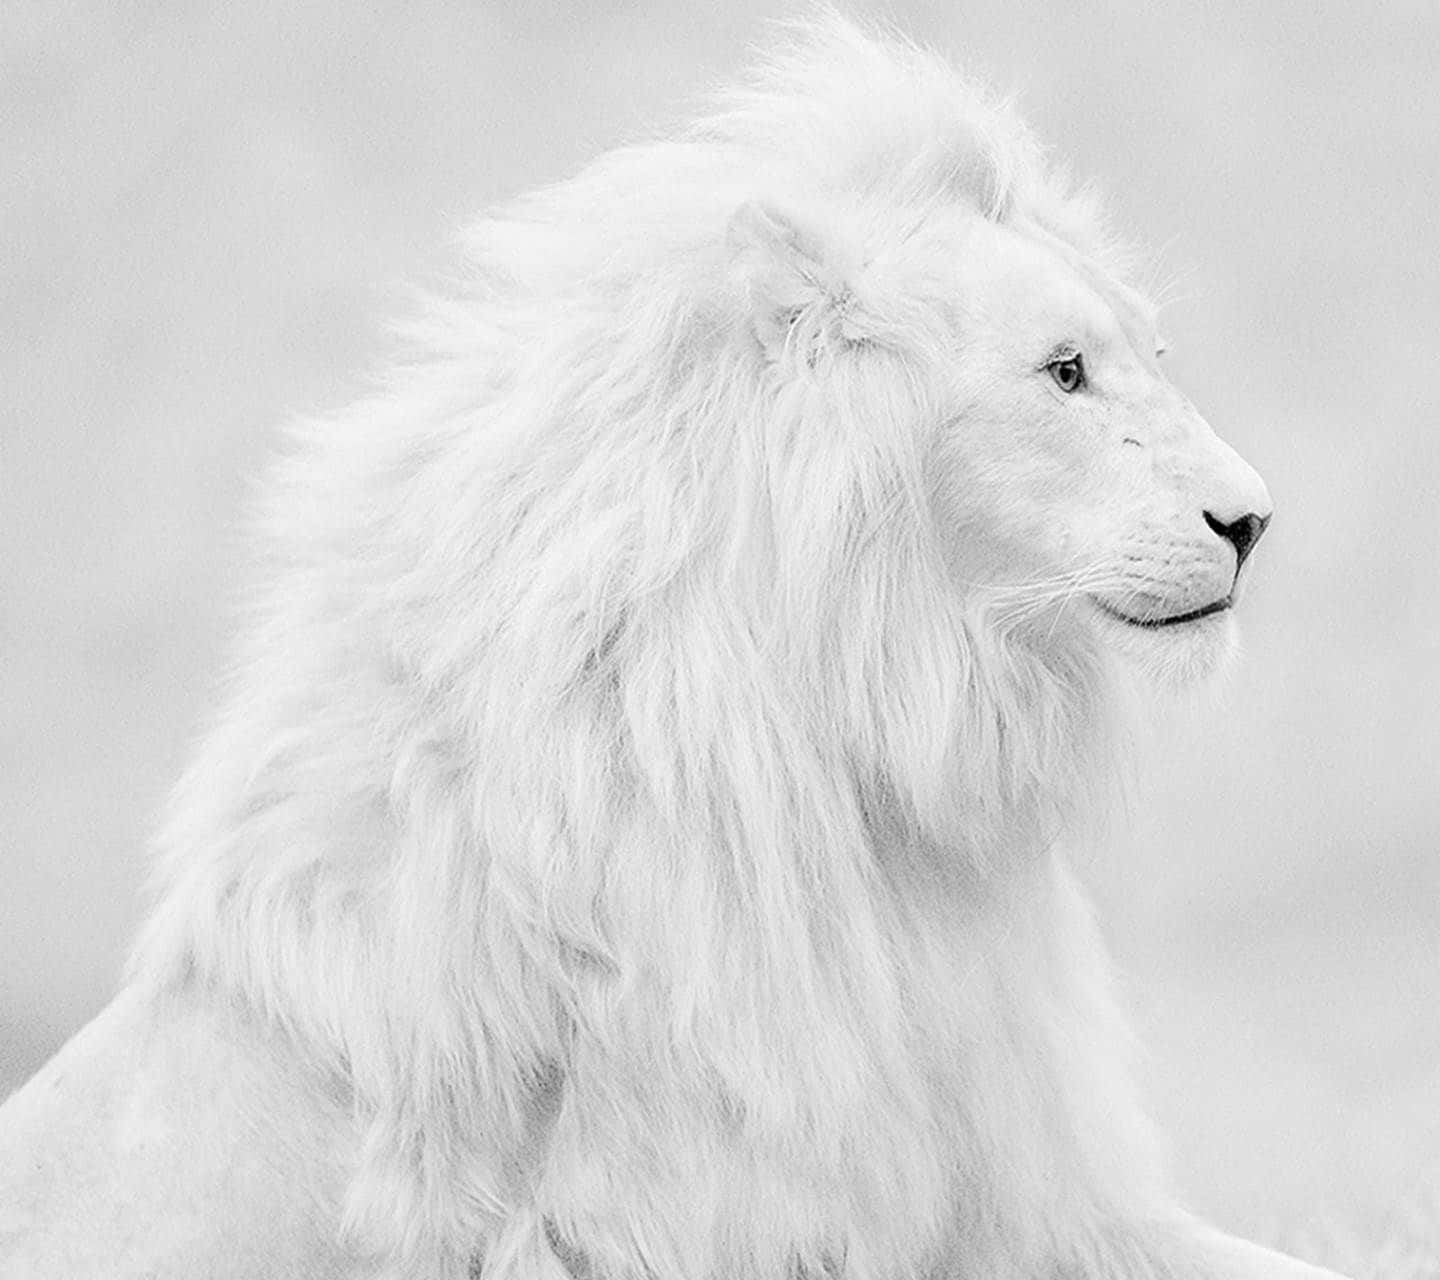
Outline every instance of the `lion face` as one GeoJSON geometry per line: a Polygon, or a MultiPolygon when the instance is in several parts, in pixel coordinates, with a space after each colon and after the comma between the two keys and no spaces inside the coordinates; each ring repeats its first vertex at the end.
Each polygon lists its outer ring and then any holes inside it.
{"type": "Polygon", "coordinates": [[[1242,566],[1273,511],[1263,480],[1212,429],[1160,371],[1154,313],[1145,301],[1043,230],[984,223],[966,229],[975,240],[956,259],[962,353],[953,376],[954,417],[943,430],[938,507],[952,569],[967,587],[979,587],[1014,622],[1039,621],[1052,635],[1058,621],[1092,628],[1106,645],[1171,676],[1196,676],[1213,667],[1233,645],[1233,606],[1242,566]]]}

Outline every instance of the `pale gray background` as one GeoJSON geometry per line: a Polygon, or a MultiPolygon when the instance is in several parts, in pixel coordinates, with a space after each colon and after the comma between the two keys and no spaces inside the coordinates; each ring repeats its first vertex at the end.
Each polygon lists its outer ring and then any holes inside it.
{"type": "MultiPolygon", "coordinates": [[[[1016,92],[1039,133],[1107,191],[1121,227],[1153,247],[1178,288],[1165,318],[1171,371],[1215,424],[1267,476],[1280,513],[1260,552],[1244,619],[1248,654],[1222,699],[1166,729],[1132,817],[1095,879],[1150,1055],[1150,1088],[1190,1198],[1234,1227],[1271,1235],[1329,1222],[1374,1239],[1440,1158],[1440,639],[1437,592],[1440,389],[1440,5],[1218,2],[1148,10],[1117,4],[930,3],[896,3],[898,21],[1016,92]]],[[[0,28],[0,1094],[104,1002],[137,915],[148,830],[211,697],[235,575],[237,514],[273,426],[291,413],[343,403],[385,343],[376,321],[397,308],[400,284],[444,269],[448,235],[466,214],[519,189],[564,176],[597,151],[679,113],[696,90],[739,66],[770,6],[650,3],[69,5],[5,0],[0,28]]]]}

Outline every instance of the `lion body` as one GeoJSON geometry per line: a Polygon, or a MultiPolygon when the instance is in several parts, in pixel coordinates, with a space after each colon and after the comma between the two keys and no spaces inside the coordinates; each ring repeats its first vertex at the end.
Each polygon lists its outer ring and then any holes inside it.
{"type": "MultiPolygon", "coordinates": [[[[1086,903],[1066,865],[1065,845],[1093,832],[1114,763],[1120,665],[1098,622],[1062,593],[1015,618],[1010,591],[1061,563],[1095,524],[1085,486],[1112,482],[1056,443],[1029,451],[1030,415],[996,401],[1002,350],[965,336],[1011,332],[984,312],[1067,270],[1126,354],[1114,384],[1148,414],[1184,415],[1153,373],[1153,322],[1087,204],[1049,176],[1022,127],[933,58],[830,23],[680,140],[623,151],[475,230],[465,290],[414,327],[418,355],[346,416],[299,430],[266,495],[259,588],[226,707],[181,787],[164,838],[160,902],[135,955],[130,984],[147,999],[210,998],[270,1027],[309,1103],[344,1132],[343,1172],[322,1180],[354,1265],[397,1276],[769,1277],[827,1272],[857,1277],[1282,1274],[1273,1258],[1229,1253],[1172,1206],[1126,1068],[1127,1040],[1086,903]],[[1011,254],[1010,277],[976,270],[1011,254]]],[[[1158,575],[1182,560],[1167,542],[1144,582],[1092,579],[1126,601],[1163,601],[1158,575]]],[[[1164,663],[1212,665],[1228,634],[1213,630],[1164,663]]]]}

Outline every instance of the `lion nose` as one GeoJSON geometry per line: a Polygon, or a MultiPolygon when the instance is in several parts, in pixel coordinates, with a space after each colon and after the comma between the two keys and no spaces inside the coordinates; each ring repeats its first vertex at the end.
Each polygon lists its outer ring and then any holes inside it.
{"type": "Polygon", "coordinates": [[[1237,559],[1236,570],[1237,574],[1265,530],[1271,518],[1269,514],[1262,516],[1252,512],[1228,522],[1219,519],[1209,511],[1204,511],[1205,522],[1216,534],[1230,543],[1234,547],[1237,559]]]}

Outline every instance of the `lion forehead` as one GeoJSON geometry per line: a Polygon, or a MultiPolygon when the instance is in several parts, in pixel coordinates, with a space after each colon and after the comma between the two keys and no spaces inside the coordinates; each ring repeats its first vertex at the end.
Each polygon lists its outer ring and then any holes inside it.
{"type": "Polygon", "coordinates": [[[1011,226],[988,224],[974,228],[965,242],[966,252],[957,266],[959,287],[974,327],[1018,347],[1036,359],[1064,341],[1096,355],[1104,349],[1129,349],[1152,374],[1151,381],[1162,381],[1154,365],[1158,344],[1156,306],[1139,290],[1075,248],[1034,225],[1011,226]]]}

